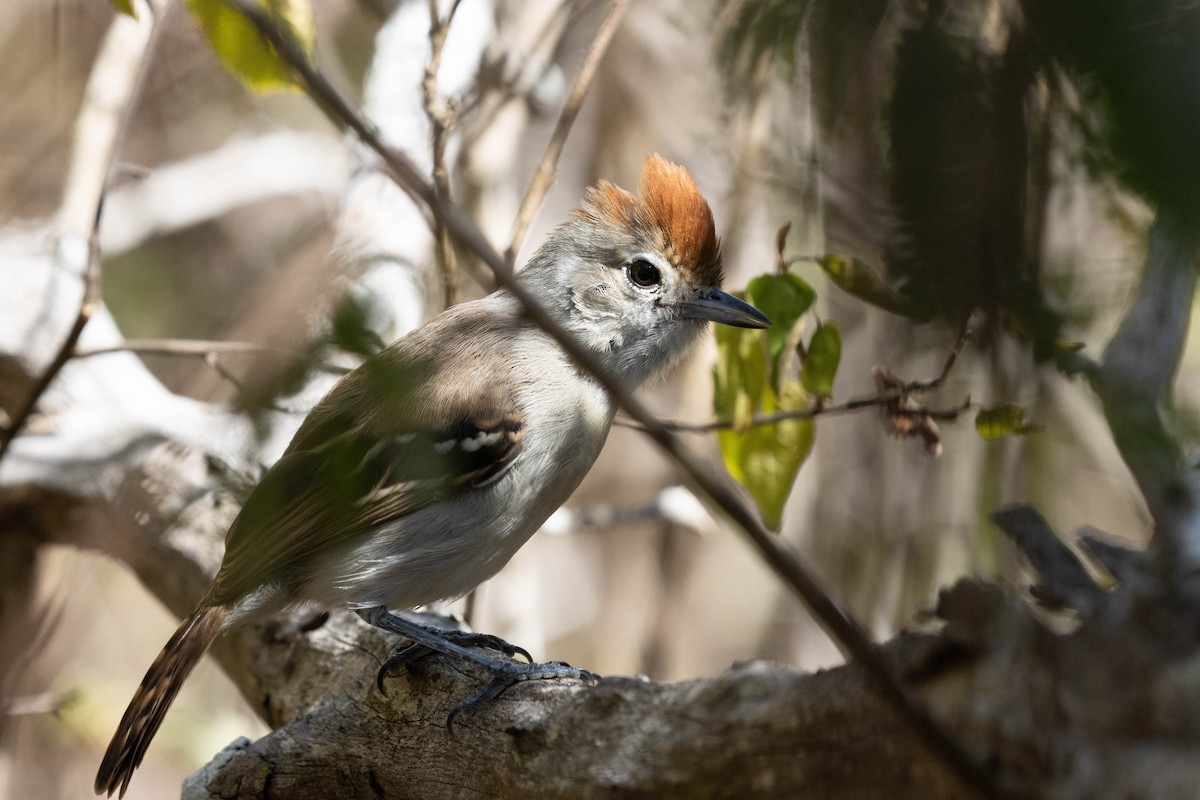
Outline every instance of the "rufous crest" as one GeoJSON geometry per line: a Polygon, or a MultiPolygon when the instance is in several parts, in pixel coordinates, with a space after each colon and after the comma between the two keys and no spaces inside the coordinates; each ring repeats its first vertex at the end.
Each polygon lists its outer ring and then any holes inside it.
{"type": "Polygon", "coordinates": [[[627,191],[607,181],[601,181],[587,192],[585,207],[576,213],[632,228],[645,237],[681,270],[699,284],[720,286],[723,280],[719,240],[710,208],[688,170],[655,154],[646,156],[636,197],[627,191]]]}

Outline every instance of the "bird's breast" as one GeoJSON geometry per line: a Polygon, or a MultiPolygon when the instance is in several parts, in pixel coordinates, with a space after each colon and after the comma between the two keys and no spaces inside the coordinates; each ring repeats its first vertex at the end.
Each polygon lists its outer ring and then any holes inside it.
{"type": "Polygon", "coordinates": [[[591,379],[573,374],[571,381],[564,381],[551,392],[540,388],[526,399],[526,451],[521,457],[529,463],[517,465],[525,469],[514,478],[526,481],[530,491],[536,490],[538,496],[531,505],[531,522],[536,530],[569,496],[581,482],[596,460],[605,442],[613,417],[613,404],[607,393],[591,379]]]}

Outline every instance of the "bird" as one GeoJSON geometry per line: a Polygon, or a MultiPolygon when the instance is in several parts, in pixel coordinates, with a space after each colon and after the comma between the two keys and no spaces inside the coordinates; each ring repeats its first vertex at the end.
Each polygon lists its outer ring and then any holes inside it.
{"type": "MultiPolygon", "coordinates": [[[[455,305],[369,358],[339,381],[309,412],[280,459],[264,473],[227,532],[223,561],[207,592],[153,661],[121,720],[96,774],[95,793],[123,796],[164,716],[193,668],[220,632],[300,604],[352,609],[365,621],[428,648],[483,663],[500,676],[474,699],[490,698],[518,679],[591,675],[560,664],[526,664],[488,654],[479,647],[525,653],[493,636],[430,630],[391,613],[462,596],[499,571],[578,486],[599,455],[615,415],[615,399],[528,315],[514,294],[502,288],[481,299],[455,305]]],[[[764,329],[770,321],[754,307],[723,290],[722,255],[711,210],[689,170],[657,155],[648,155],[635,194],[603,180],[587,190],[583,201],[544,241],[514,280],[612,374],[631,390],[667,372],[693,349],[709,322],[764,329]]]]}

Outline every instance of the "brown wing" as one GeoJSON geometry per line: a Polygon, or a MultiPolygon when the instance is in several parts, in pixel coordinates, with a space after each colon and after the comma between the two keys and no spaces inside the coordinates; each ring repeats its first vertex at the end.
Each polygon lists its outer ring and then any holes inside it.
{"type": "Polygon", "coordinates": [[[494,481],[512,464],[521,451],[523,421],[502,375],[490,375],[471,367],[478,362],[477,346],[486,346],[487,330],[472,346],[441,359],[441,368],[454,370],[450,392],[425,361],[411,354],[431,352],[418,338],[396,344],[343,379],[308,416],[285,453],[253,491],[228,532],[224,561],[209,593],[213,603],[234,603],[264,584],[274,582],[286,590],[304,579],[308,565],[326,549],[335,548],[375,527],[494,481]],[[433,385],[443,387],[434,397],[433,385]]]}

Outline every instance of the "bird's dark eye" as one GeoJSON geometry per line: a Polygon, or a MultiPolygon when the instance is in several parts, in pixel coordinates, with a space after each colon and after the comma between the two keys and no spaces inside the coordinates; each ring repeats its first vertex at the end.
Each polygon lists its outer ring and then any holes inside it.
{"type": "Polygon", "coordinates": [[[628,267],[629,279],[636,285],[645,288],[659,285],[661,281],[661,274],[658,268],[647,260],[639,258],[631,261],[628,267]]]}

